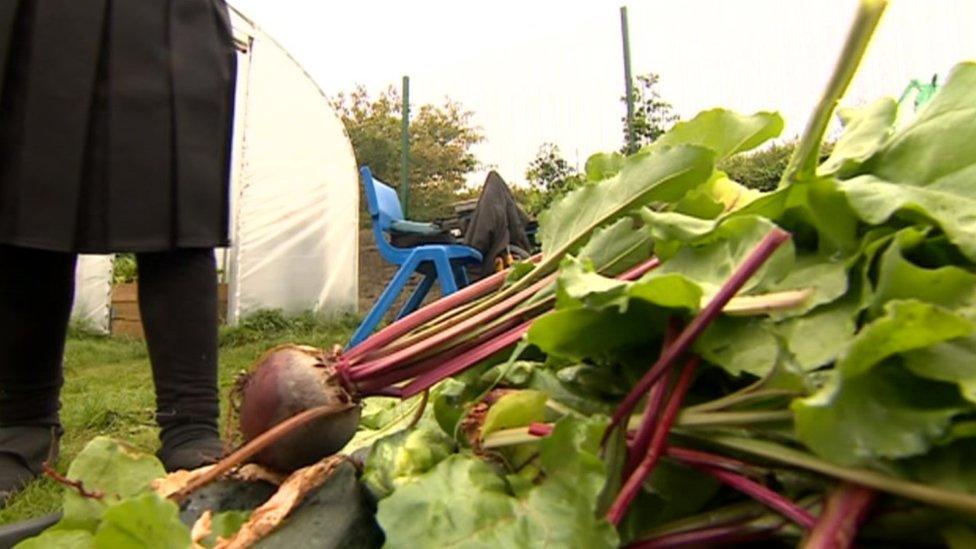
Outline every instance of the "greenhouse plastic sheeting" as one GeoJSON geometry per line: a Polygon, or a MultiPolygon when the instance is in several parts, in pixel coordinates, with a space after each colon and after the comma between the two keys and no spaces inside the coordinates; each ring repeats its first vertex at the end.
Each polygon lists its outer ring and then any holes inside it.
{"type": "Polygon", "coordinates": [[[75,299],[73,305],[72,320],[88,329],[101,333],[108,333],[110,329],[112,256],[108,255],[84,255],[79,257],[76,273],[75,299]]]}
{"type": "MultiPolygon", "coordinates": [[[[227,319],[232,325],[248,314],[261,309],[279,309],[287,313],[310,311],[331,316],[354,311],[357,306],[359,182],[353,150],[343,126],[324,93],[292,57],[250,21],[235,11],[232,15],[236,41],[240,51],[232,165],[230,249],[217,250],[217,259],[229,288],[227,319]]],[[[111,258],[84,258],[79,264],[74,318],[102,331],[110,330],[111,258]]]]}
{"type": "Polygon", "coordinates": [[[230,290],[228,318],[232,322],[258,309],[277,308],[292,313],[307,310],[328,314],[354,312],[357,303],[359,186],[354,154],[343,126],[323,93],[295,61],[263,33],[254,30],[246,66],[246,88],[239,91],[237,108],[243,111],[243,128],[239,128],[241,161],[236,167],[232,248],[229,257],[230,290]]]}

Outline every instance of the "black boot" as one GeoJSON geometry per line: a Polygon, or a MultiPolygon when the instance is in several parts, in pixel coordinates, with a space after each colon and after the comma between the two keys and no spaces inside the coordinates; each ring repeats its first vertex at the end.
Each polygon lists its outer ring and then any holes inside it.
{"type": "Polygon", "coordinates": [[[53,466],[57,459],[59,448],[59,442],[62,431],[60,426],[12,426],[8,427],[0,427],[0,506],[5,505],[10,498],[43,472],[43,465],[48,462],[53,466]]]}
{"type": "Polygon", "coordinates": [[[215,463],[224,455],[224,447],[215,426],[204,424],[188,424],[175,427],[164,428],[161,433],[162,446],[157,455],[168,472],[179,470],[191,470],[215,463]]]}

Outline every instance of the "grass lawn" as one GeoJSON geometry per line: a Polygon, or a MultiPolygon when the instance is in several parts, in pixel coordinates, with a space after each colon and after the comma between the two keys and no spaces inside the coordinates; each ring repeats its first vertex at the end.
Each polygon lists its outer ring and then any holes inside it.
{"type": "MultiPolygon", "coordinates": [[[[148,452],[154,452],[158,449],[157,428],[154,421],[154,393],[148,356],[143,341],[89,335],[74,331],[68,341],[65,359],[65,385],[61,394],[62,405],[61,418],[65,431],[61,446],[61,455],[57,468],[63,473],[72,459],[90,439],[101,434],[116,437],[148,452]]],[[[344,344],[356,325],[349,319],[326,324],[309,316],[286,320],[274,313],[261,313],[248,319],[240,327],[222,330],[219,375],[222,400],[226,397],[236,375],[247,368],[268,348],[284,343],[293,342],[328,348],[337,343],[344,344]]],[[[0,512],[0,525],[57,511],[60,507],[62,489],[50,480],[42,478],[31,485],[0,512]]]]}

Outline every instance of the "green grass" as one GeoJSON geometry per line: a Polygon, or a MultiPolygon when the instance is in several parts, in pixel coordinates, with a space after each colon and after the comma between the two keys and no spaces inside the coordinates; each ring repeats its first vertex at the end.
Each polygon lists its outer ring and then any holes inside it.
{"type": "MultiPolygon", "coordinates": [[[[65,430],[57,469],[63,473],[75,455],[95,436],[106,435],[118,438],[148,452],[154,452],[158,449],[157,428],[154,421],[154,393],[149,362],[144,342],[139,340],[94,336],[78,330],[71,330],[65,356],[65,383],[61,397],[62,404],[61,419],[65,430]]],[[[238,327],[221,330],[221,339],[219,379],[222,399],[226,398],[237,374],[245,370],[268,348],[284,343],[293,342],[328,348],[337,343],[344,344],[356,326],[352,318],[325,323],[309,314],[287,319],[274,312],[262,312],[248,318],[238,327]]],[[[61,488],[52,481],[43,477],[33,483],[0,512],[0,525],[58,511],[61,503],[61,488]]],[[[224,414],[226,400],[220,408],[224,414]]]]}

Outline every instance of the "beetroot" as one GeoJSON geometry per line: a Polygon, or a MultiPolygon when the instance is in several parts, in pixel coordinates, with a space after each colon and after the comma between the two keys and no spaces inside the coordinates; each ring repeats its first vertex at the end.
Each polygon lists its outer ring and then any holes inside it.
{"type": "MultiPolygon", "coordinates": [[[[240,429],[247,443],[281,422],[311,408],[328,405],[348,405],[356,400],[341,386],[333,365],[322,350],[306,346],[286,345],[271,350],[257,362],[245,380],[241,396],[240,417],[240,429]]],[[[289,433],[277,442],[255,455],[256,462],[280,471],[292,471],[312,464],[342,449],[354,437],[362,408],[358,405],[341,413],[319,418],[289,433]]]]}

